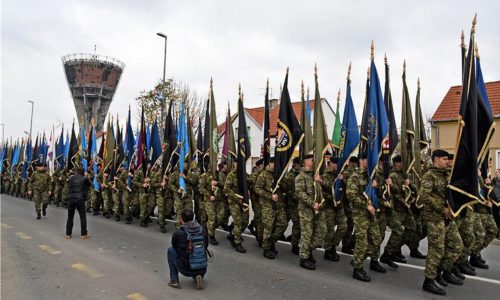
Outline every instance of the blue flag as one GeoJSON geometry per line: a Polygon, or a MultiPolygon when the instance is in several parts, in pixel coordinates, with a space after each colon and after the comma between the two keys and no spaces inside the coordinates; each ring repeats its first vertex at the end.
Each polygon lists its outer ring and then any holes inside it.
{"type": "Polygon", "coordinates": [[[33,157],[33,151],[31,143],[31,139],[28,139],[28,141],[26,147],[26,153],[22,171],[21,176],[23,180],[28,180],[28,169],[33,157]]]}
{"type": "Polygon", "coordinates": [[[83,123],[82,126],[80,128],[80,136],[81,142],[80,151],[82,168],[83,168],[85,172],[88,172],[88,162],[86,158],[87,156],[87,150],[88,146],[87,145],[87,141],[85,135],[85,127],[83,123]]]}
{"type": "Polygon", "coordinates": [[[477,66],[476,64],[477,75],[477,79],[476,77],[478,88],[480,93],[483,98],[484,102],[491,113],[492,113],[491,107],[488,96],[487,95],[486,89],[482,73],[479,56],[476,59],[477,66]]]}
{"type": "Polygon", "coordinates": [[[368,93],[366,109],[367,109],[366,117],[368,117],[367,121],[367,147],[366,147],[368,162],[368,174],[371,180],[365,190],[365,195],[371,200],[372,204],[375,208],[379,208],[379,202],[377,196],[376,189],[372,188],[372,182],[374,179],[380,155],[382,154],[383,141],[388,138],[389,124],[377,70],[372,58],[370,70],[370,85],[368,93]]]}
{"type": "Polygon", "coordinates": [[[63,128],[60,135],[59,139],[57,143],[56,152],[56,158],[59,170],[60,169],[64,169],[65,148],[64,141],[64,136],[63,131],[64,133],[64,128],[63,128]]]}
{"type": "Polygon", "coordinates": [[[154,165],[160,157],[162,153],[162,149],[159,131],[158,125],[156,119],[152,127],[150,139],[150,145],[152,149],[151,154],[151,164],[154,165]]]}
{"type": "MultiPolygon", "coordinates": [[[[180,175],[184,174],[184,163],[186,155],[190,153],[188,136],[187,132],[186,121],[186,117],[184,109],[184,103],[181,103],[181,110],[179,119],[178,142],[179,151],[180,155],[179,160],[179,171],[180,175]]],[[[185,181],[183,177],[179,175],[179,186],[183,191],[183,195],[186,191],[186,185],[185,181]]]]}
{"type": "Polygon", "coordinates": [[[70,141],[69,143],[70,139],[69,134],[67,131],[66,137],[66,141],[64,145],[64,161],[66,162],[68,161],[69,151],[70,141]]]}
{"type": "Polygon", "coordinates": [[[151,132],[150,128],[151,128],[150,124],[146,124],[146,141],[147,153],[148,151],[148,154],[151,149],[151,132]]]}
{"type": "Polygon", "coordinates": [[[92,127],[91,138],[92,142],[91,149],[91,157],[93,161],[93,174],[94,172],[93,184],[95,191],[100,191],[100,185],[98,181],[97,182],[98,167],[97,169],[98,159],[97,145],[96,132],[95,127],[92,127]]]}

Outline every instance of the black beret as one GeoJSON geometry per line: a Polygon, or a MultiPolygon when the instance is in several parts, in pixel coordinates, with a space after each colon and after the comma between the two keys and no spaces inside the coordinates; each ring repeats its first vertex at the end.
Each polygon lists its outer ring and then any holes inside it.
{"type": "Polygon", "coordinates": [[[351,156],[349,159],[349,163],[359,163],[359,158],[356,156],[351,156]]]}
{"type": "Polygon", "coordinates": [[[369,154],[365,151],[366,152],[363,152],[358,155],[359,159],[367,159],[367,154],[369,154]]]}
{"type": "Polygon", "coordinates": [[[402,158],[401,155],[398,155],[394,157],[393,156],[392,161],[393,163],[397,163],[402,162],[402,158]]]}
{"type": "Polygon", "coordinates": [[[300,158],[299,157],[295,157],[293,160],[293,164],[300,164],[300,158]]]}
{"type": "Polygon", "coordinates": [[[314,157],[314,155],[312,154],[307,154],[303,156],[303,160],[309,159],[313,159],[314,157]]]}
{"type": "Polygon", "coordinates": [[[330,162],[336,164],[338,164],[338,157],[331,156],[330,158],[330,162]]]}
{"type": "Polygon", "coordinates": [[[439,149],[432,151],[432,159],[434,159],[436,157],[448,157],[449,155],[449,153],[447,151],[439,149]]]}
{"type": "Polygon", "coordinates": [[[260,159],[256,161],[256,166],[259,166],[263,164],[264,162],[264,160],[262,159],[260,159]]]}
{"type": "Polygon", "coordinates": [[[450,160],[454,160],[454,154],[450,153],[448,155],[448,159],[450,160]]]}
{"type": "Polygon", "coordinates": [[[270,157],[269,159],[269,163],[274,163],[275,162],[275,158],[274,157],[270,157]]]}

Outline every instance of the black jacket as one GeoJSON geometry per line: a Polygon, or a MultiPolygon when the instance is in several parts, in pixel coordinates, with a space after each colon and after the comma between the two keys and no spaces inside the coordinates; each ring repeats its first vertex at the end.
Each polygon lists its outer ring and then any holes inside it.
{"type": "Polygon", "coordinates": [[[87,191],[91,184],[89,179],[85,176],[80,175],[78,174],[74,174],[69,178],[68,183],[68,199],[80,200],[85,201],[86,199],[87,191]]]}
{"type": "MultiPolygon", "coordinates": [[[[186,231],[192,232],[198,230],[201,225],[195,222],[191,221],[186,223],[179,229],[175,231],[172,237],[172,241],[171,243],[173,248],[178,252],[179,258],[180,269],[186,270],[190,270],[188,259],[187,249],[188,245],[187,235],[186,231]]],[[[209,243],[208,232],[206,227],[203,227],[203,232],[205,247],[207,250],[209,243]]]]}

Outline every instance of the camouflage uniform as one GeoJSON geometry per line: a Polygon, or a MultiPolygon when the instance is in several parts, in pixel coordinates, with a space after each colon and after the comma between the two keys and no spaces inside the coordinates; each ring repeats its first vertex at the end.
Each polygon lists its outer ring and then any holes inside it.
{"type": "Polygon", "coordinates": [[[165,190],[166,186],[162,186],[164,179],[163,173],[161,168],[155,172],[152,176],[151,183],[155,190],[155,194],[156,204],[158,211],[158,223],[160,227],[165,226],[165,196],[164,198],[165,190]]]}
{"type": "Polygon", "coordinates": [[[351,202],[353,219],[356,232],[356,244],[354,249],[353,264],[355,269],[362,269],[364,261],[368,256],[376,260],[382,238],[379,225],[376,220],[376,217],[373,217],[367,209],[368,201],[364,194],[365,189],[369,183],[369,177],[366,169],[359,169],[350,176],[347,182],[347,188],[346,193],[349,200],[351,202]]]}
{"type": "Polygon", "coordinates": [[[110,213],[112,208],[112,190],[109,175],[106,173],[103,174],[103,179],[101,187],[101,191],[103,200],[103,211],[107,213],[110,213]]]}
{"type": "Polygon", "coordinates": [[[205,172],[200,178],[200,190],[203,195],[204,199],[204,204],[207,216],[207,225],[208,233],[210,237],[215,237],[215,230],[222,222],[224,215],[224,210],[221,198],[222,190],[221,182],[217,181],[219,177],[213,178],[210,172],[205,172]],[[217,190],[212,190],[211,181],[214,180],[218,182],[217,190]],[[210,199],[211,196],[215,196],[215,200],[211,201],[210,199]]]}
{"type": "Polygon", "coordinates": [[[116,190],[117,188],[116,194],[118,194],[121,200],[123,208],[123,211],[118,211],[118,207],[113,206],[114,213],[118,215],[122,213],[126,216],[128,216],[129,212],[129,202],[127,201],[128,195],[129,193],[127,188],[128,186],[127,179],[128,181],[128,172],[125,168],[115,179],[116,179],[116,190]]]}
{"type": "Polygon", "coordinates": [[[492,213],[492,209],[480,203],[474,204],[475,214],[474,231],[476,234],[476,239],[471,249],[471,255],[477,256],[480,255],[480,251],[487,247],[495,238],[498,233],[498,229],[493,217],[492,213]]]}
{"type": "Polygon", "coordinates": [[[315,191],[313,176],[313,170],[307,170],[303,167],[295,179],[295,194],[299,201],[298,206],[301,232],[300,243],[300,248],[299,255],[301,259],[308,259],[312,250],[317,247],[322,246],[326,232],[321,228],[326,228],[326,224],[324,218],[324,213],[320,212],[316,214],[313,208],[315,191]]]}
{"type": "Polygon", "coordinates": [[[342,240],[342,246],[346,248],[354,247],[355,241],[355,237],[353,233],[354,229],[354,224],[352,214],[352,205],[349,198],[348,199],[346,191],[347,189],[347,182],[352,174],[356,172],[356,168],[349,165],[343,170],[343,177],[341,187],[342,191],[341,193],[341,197],[347,221],[347,229],[345,234],[342,240]]]}
{"type": "Polygon", "coordinates": [[[256,232],[256,236],[258,240],[262,240],[262,233],[263,229],[262,218],[262,213],[258,195],[255,190],[256,182],[258,177],[262,170],[256,167],[251,174],[248,179],[249,190],[250,190],[251,203],[253,214],[253,221],[255,228],[256,232]]]}
{"type": "Polygon", "coordinates": [[[120,205],[122,202],[123,194],[122,190],[118,188],[119,182],[118,184],[119,178],[123,172],[119,171],[119,173],[115,174],[115,176],[113,180],[112,191],[112,210],[114,215],[117,216],[121,216],[120,205]]]}
{"type": "Polygon", "coordinates": [[[467,260],[475,243],[476,238],[474,232],[475,215],[474,211],[471,206],[466,206],[462,212],[457,217],[455,221],[457,223],[458,229],[464,245],[464,249],[457,261],[457,263],[465,263],[467,260]]]}
{"type": "Polygon", "coordinates": [[[136,199],[140,189],[142,189],[142,183],[135,180],[135,176],[130,172],[126,172],[126,184],[124,187],[126,191],[123,196],[123,202],[124,216],[126,217],[127,223],[130,223],[132,219],[132,211],[134,206],[137,201],[136,199]]]}
{"type": "MultiPolygon", "coordinates": [[[[223,205],[224,210],[224,214],[223,219],[220,226],[224,226],[228,225],[230,213],[228,199],[221,190],[221,197],[223,205]]],[[[222,186],[222,189],[226,179],[227,176],[231,170],[230,169],[229,164],[226,164],[222,170],[219,175],[222,186]]]]}
{"type": "Polygon", "coordinates": [[[288,220],[292,219],[291,245],[299,245],[301,232],[300,227],[300,222],[298,206],[298,199],[295,194],[295,179],[300,172],[299,170],[292,168],[288,173],[284,179],[284,184],[282,184],[283,188],[286,192],[287,196],[287,216],[288,220]]]}
{"type": "Polygon", "coordinates": [[[3,176],[4,177],[3,188],[3,193],[8,194],[10,191],[11,180],[10,173],[8,170],[6,170],[3,176]]]}
{"type": "Polygon", "coordinates": [[[206,212],[204,206],[203,196],[200,189],[200,178],[201,176],[199,168],[195,167],[190,170],[190,176],[192,180],[193,194],[195,212],[198,223],[202,225],[202,226],[206,226],[207,220],[206,212]]]}
{"type": "Polygon", "coordinates": [[[384,239],[387,225],[388,221],[388,215],[390,215],[391,210],[390,205],[387,200],[384,199],[384,194],[387,190],[387,186],[385,184],[385,180],[382,169],[378,168],[375,174],[375,179],[378,185],[377,190],[378,205],[375,216],[375,221],[378,225],[380,237],[380,243],[374,247],[373,251],[370,257],[373,260],[378,260],[380,253],[380,247],[384,239]]]}
{"type": "Polygon", "coordinates": [[[236,245],[241,244],[242,240],[241,234],[242,234],[249,222],[249,209],[243,205],[243,200],[242,196],[238,194],[238,181],[236,169],[233,169],[228,175],[225,182],[224,187],[224,194],[228,197],[229,207],[233,221],[234,227],[233,225],[232,236],[234,237],[234,241],[236,245]]]}
{"type": "Polygon", "coordinates": [[[138,191],[139,213],[139,218],[142,224],[146,222],[146,218],[149,216],[149,212],[147,211],[147,207],[150,200],[150,198],[149,187],[144,187],[143,184],[145,184],[147,180],[143,173],[142,168],[139,168],[136,172],[136,173],[134,177],[134,185],[138,187],[138,191]]]}
{"type": "Polygon", "coordinates": [[[172,194],[174,199],[174,206],[177,220],[176,223],[176,227],[180,229],[181,223],[181,217],[182,211],[186,208],[193,209],[192,193],[192,189],[191,180],[189,176],[185,179],[186,187],[186,191],[179,193],[180,188],[179,183],[180,174],[178,170],[176,170],[170,175],[169,179],[168,188],[172,194]]]}
{"type": "Polygon", "coordinates": [[[270,250],[273,244],[277,242],[279,238],[283,235],[287,227],[287,220],[285,208],[286,208],[283,197],[279,194],[279,201],[272,201],[273,169],[272,171],[268,165],[265,170],[261,172],[257,179],[255,187],[255,192],[259,197],[259,201],[261,208],[263,228],[262,235],[262,248],[265,250],[270,250]]]}
{"type": "Polygon", "coordinates": [[[439,267],[451,272],[453,265],[460,255],[463,249],[463,244],[458,232],[458,228],[453,220],[447,222],[444,217],[443,210],[447,205],[446,199],[448,178],[446,169],[439,169],[433,166],[422,176],[420,192],[420,199],[423,205],[423,214],[428,230],[428,249],[424,274],[426,278],[433,279],[437,276],[439,267]]]}
{"type": "Polygon", "coordinates": [[[36,170],[31,176],[28,185],[28,190],[33,192],[32,193],[35,204],[35,209],[38,214],[42,209],[45,210],[48,205],[48,188],[50,184],[50,177],[49,173],[45,170],[36,170]]]}
{"type": "Polygon", "coordinates": [[[325,237],[324,246],[325,251],[329,251],[333,248],[339,245],[347,230],[347,219],[345,215],[342,203],[334,203],[333,190],[333,186],[337,175],[334,171],[326,170],[322,176],[322,183],[321,183],[325,205],[324,210],[327,233],[325,237]]]}
{"type": "Polygon", "coordinates": [[[62,200],[62,190],[65,182],[67,178],[66,177],[66,172],[65,170],[61,170],[57,169],[53,176],[55,180],[54,194],[54,198],[55,204],[59,206],[61,204],[62,200]]]}

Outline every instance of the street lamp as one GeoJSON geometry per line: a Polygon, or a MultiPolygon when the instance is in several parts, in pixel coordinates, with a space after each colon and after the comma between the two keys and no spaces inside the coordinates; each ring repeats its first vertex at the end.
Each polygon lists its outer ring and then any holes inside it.
{"type": "Polygon", "coordinates": [[[29,100],[26,102],[31,103],[31,113],[30,124],[29,139],[31,140],[32,133],[32,129],[33,113],[34,105],[34,101],[29,100]]]}
{"type": "Polygon", "coordinates": [[[5,124],[3,123],[0,124],[2,127],[2,138],[1,143],[2,141],[2,147],[4,144],[4,130],[5,124]]]}
{"type": "MultiPolygon", "coordinates": [[[[166,77],[166,64],[167,44],[167,35],[163,34],[165,33],[158,32],[157,35],[163,38],[164,38],[164,56],[163,73],[162,86],[164,86],[166,77]]],[[[161,112],[160,127],[163,126],[164,122],[163,121],[164,114],[165,100],[165,95],[162,95],[163,97],[161,108],[161,112]]]]}

